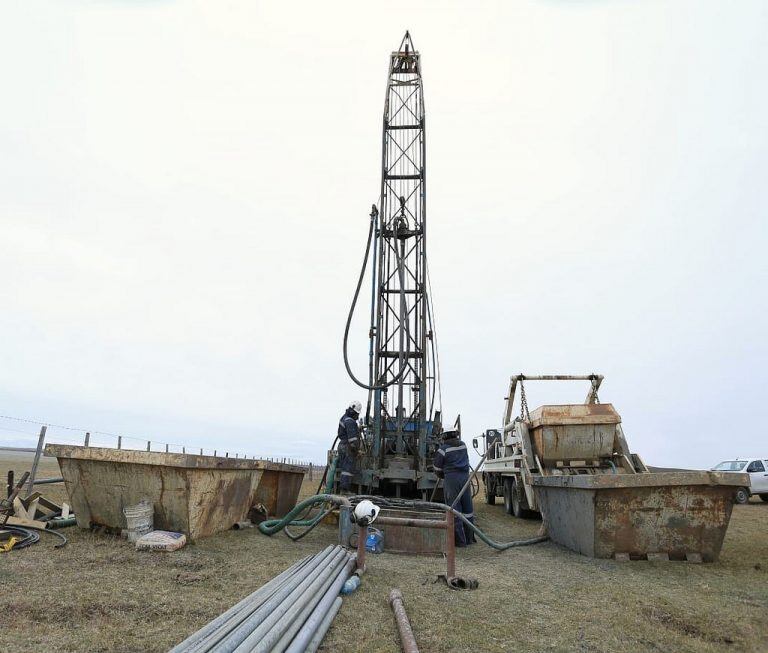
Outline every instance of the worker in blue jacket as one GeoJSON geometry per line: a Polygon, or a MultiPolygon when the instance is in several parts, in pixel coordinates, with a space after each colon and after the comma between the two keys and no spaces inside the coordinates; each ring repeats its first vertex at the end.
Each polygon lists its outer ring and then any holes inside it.
{"type": "MultiPolygon", "coordinates": [[[[470,468],[467,448],[461,439],[459,431],[445,431],[443,440],[434,457],[433,468],[437,476],[444,479],[444,489],[445,503],[451,506],[467,482],[470,468]]],[[[457,546],[466,546],[475,542],[474,532],[458,516],[455,520],[455,541],[457,546]]],[[[454,508],[463,514],[468,520],[474,524],[474,516],[471,489],[467,488],[454,508]]]]}
{"type": "Polygon", "coordinates": [[[355,460],[360,443],[360,434],[357,421],[359,417],[362,406],[360,402],[356,400],[351,402],[339,422],[338,431],[338,448],[339,458],[337,472],[340,476],[340,491],[345,494],[350,492],[354,470],[355,460]]]}

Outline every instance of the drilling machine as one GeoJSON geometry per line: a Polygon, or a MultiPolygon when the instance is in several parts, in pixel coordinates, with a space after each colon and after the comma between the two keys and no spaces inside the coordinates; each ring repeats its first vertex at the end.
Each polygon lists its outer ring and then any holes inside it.
{"type": "Polygon", "coordinates": [[[369,392],[362,423],[362,444],[353,480],[359,492],[395,497],[428,499],[439,482],[431,467],[431,462],[442,432],[438,366],[426,249],[426,171],[425,118],[420,56],[407,31],[398,49],[391,54],[384,108],[380,199],[371,209],[365,257],[346,324],[343,349],[346,369],[354,382],[369,392]],[[369,260],[371,264],[371,301],[368,379],[363,382],[354,375],[348,360],[349,329],[369,260]]]}

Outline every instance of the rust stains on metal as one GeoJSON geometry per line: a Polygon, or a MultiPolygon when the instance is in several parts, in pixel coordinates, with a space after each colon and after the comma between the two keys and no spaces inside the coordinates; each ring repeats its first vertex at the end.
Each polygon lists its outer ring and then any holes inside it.
{"type": "Polygon", "coordinates": [[[58,445],[48,445],[46,453],[57,457],[79,526],[84,529],[96,524],[117,529],[125,526],[123,508],[147,498],[154,504],[154,527],[185,533],[192,540],[229,529],[233,523],[243,520],[254,503],[262,503],[272,516],[282,516],[295,505],[305,470],[297,466],[261,461],[180,454],[58,445]],[[261,489],[261,480],[266,477],[266,486],[261,489]]]}
{"type": "Polygon", "coordinates": [[[553,541],[586,555],[602,558],[633,559],[647,558],[652,554],[666,554],[670,560],[700,559],[708,563],[718,558],[730,518],[735,490],[745,482],[741,475],[710,472],[671,472],[659,473],[535,477],[533,481],[539,504],[546,519],[549,534],[553,541]]]}

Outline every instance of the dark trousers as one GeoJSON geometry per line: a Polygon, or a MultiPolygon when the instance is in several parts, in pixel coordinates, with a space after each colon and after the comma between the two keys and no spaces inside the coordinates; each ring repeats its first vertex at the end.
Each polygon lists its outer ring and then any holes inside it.
{"type": "Polygon", "coordinates": [[[339,459],[337,471],[339,475],[340,481],[339,486],[341,491],[350,491],[352,482],[355,461],[351,451],[346,445],[340,445],[338,450],[339,452],[339,459]]]}
{"type": "MultiPolygon", "coordinates": [[[[470,476],[468,472],[445,472],[444,483],[445,504],[451,506],[470,476]]],[[[457,545],[468,545],[475,541],[474,534],[472,530],[459,518],[455,516],[455,540],[457,545]]],[[[468,487],[454,508],[460,512],[470,521],[474,524],[474,516],[471,492],[471,487],[468,487]]]]}

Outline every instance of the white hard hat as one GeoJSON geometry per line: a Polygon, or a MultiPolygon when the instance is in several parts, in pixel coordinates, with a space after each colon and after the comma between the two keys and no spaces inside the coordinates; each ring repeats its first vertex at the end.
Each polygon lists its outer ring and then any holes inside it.
{"type": "Polygon", "coordinates": [[[380,510],[379,506],[375,505],[372,501],[366,499],[360,502],[355,508],[354,512],[357,524],[363,526],[373,523],[377,516],[380,510]]]}
{"type": "Polygon", "coordinates": [[[350,403],[349,407],[357,413],[360,414],[362,409],[362,403],[356,400],[354,400],[350,403]]]}

